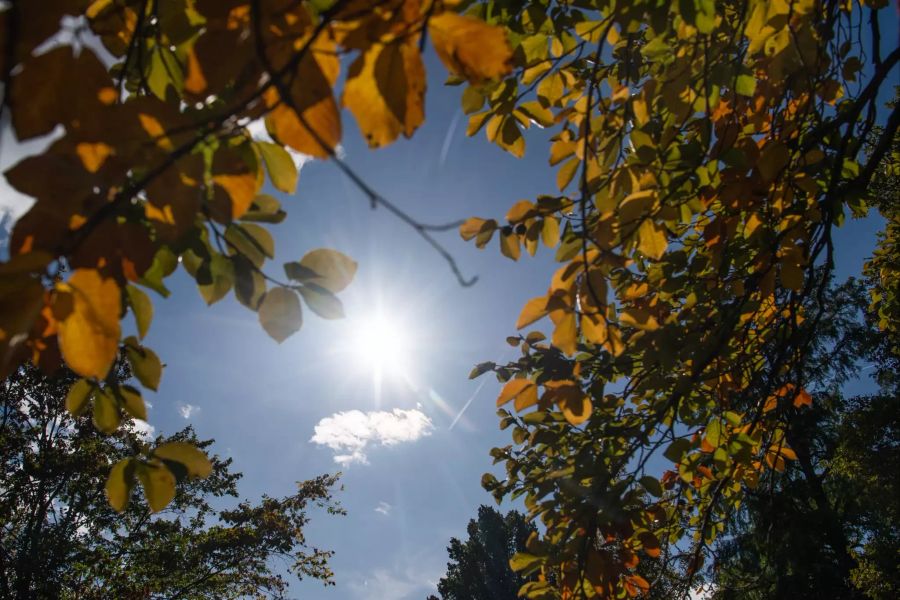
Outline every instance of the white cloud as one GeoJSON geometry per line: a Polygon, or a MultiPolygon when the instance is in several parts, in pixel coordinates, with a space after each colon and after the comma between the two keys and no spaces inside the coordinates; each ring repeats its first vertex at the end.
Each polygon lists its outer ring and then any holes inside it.
{"type": "Polygon", "coordinates": [[[384,501],[379,501],[378,506],[375,507],[374,511],[383,515],[388,516],[393,508],[392,505],[384,501]]]}
{"type": "Polygon", "coordinates": [[[348,586],[355,596],[359,598],[389,598],[393,600],[404,600],[421,597],[434,590],[436,584],[428,577],[423,576],[419,569],[408,568],[403,572],[378,568],[362,577],[357,577],[349,581],[348,586]]]}
{"type": "Polygon", "coordinates": [[[388,446],[406,442],[412,442],[431,434],[434,428],[431,419],[417,409],[405,410],[397,408],[390,412],[382,411],[364,412],[357,410],[336,413],[319,421],[314,430],[314,434],[310,441],[317,444],[326,446],[335,452],[334,461],[342,465],[348,465],[352,463],[369,464],[366,450],[369,445],[381,445],[388,446]]]}
{"type": "Polygon", "coordinates": [[[134,419],[132,422],[134,428],[141,437],[148,441],[153,439],[155,435],[155,427],[151,425],[145,421],[137,419],[134,419]]]}
{"type": "Polygon", "coordinates": [[[197,413],[201,410],[198,406],[190,404],[179,404],[178,407],[179,414],[185,419],[189,419],[192,415],[197,413]]]}

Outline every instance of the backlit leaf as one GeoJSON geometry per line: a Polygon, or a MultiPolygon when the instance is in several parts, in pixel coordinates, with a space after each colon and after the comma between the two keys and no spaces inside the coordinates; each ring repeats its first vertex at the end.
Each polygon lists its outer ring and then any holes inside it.
{"type": "Polygon", "coordinates": [[[535,385],[533,381],[526,379],[511,379],[502,388],[496,403],[498,407],[503,405],[514,399],[526,390],[530,388],[535,388],[535,385]]]}
{"type": "Polygon", "coordinates": [[[462,76],[475,83],[498,78],[509,73],[512,67],[512,52],[502,28],[489,25],[473,17],[458,15],[451,12],[445,12],[431,17],[428,22],[429,35],[440,59],[451,72],[462,76]]]}
{"type": "Polygon", "coordinates": [[[162,364],[159,358],[154,351],[147,347],[141,346],[135,338],[130,337],[125,340],[126,344],[126,354],[135,376],[144,386],[152,390],[157,391],[162,373],[162,364]]]}
{"type": "Polygon", "coordinates": [[[301,273],[296,273],[289,268],[290,263],[284,266],[288,277],[304,283],[313,283],[333,293],[337,293],[343,290],[352,281],[357,269],[357,263],[347,256],[335,250],[321,248],[308,252],[299,262],[299,266],[305,270],[301,273]]]}
{"type": "Polygon", "coordinates": [[[392,142],[401,134],[409,138],[424,120],[425,72],[417,42],[418,36],[408,36],[388,44],[373,44],[351,64],[344,89],[342,102],[355,116],[362,132],[371,147],[380,147],[392,142]]]}
{"type": "Polygon", "coordinates": [[[74,416],[81,414],[87,406],[94,389],[93,384],[86,379],[79,379],[70,387],[65,400],[65,404],[66,410],[74,416]]]}
{"type": "Polygon", "coordinates": [[[149,296],[134,285],[127,285],[126,290],[127,298],[136,322],[139,338],[145,337],[153,318],[153,306],[149,296]]]}
{"type": "Polygon", "coordinates": [[[133,466],[132,459],[128,458],[119,461],[111,468],[105,485],[105,492],[109,503],[112,508],[118,512],[122,512],[125,508],[130,498],[134,483],[133,474],[133,466]]]}
{"type": "Polygon", "coordinates": [[[516,328],[521,329],[531,324],[544,317],[548,314],[547,305],[547,296],[540,296],[530,299],[524,306],[516,323],[516,328]]]}
{"type": "Polygon", "coordinates": [[[272,185],[280,191],[287,193],[295,193],[298,177],[298,169],[292,157],[281,145],[260,141],[255,141],[255,146],[259,150],[267,169],[272,185]]]}
{"type": "Polygon", "coordinates": [[[167,442],[154,449],[153,454],[156,457],[181,463],[187,470],[189,477],[206,478],[212,471],[212,465],[204,452],[192,444],[185,442],[167,442]]]}
{"type": "Polygon", "coordinates": [[[300,301],[296,292],[285,288],[275,287],[267,292],[260,305],[258,313],[261,325],[271,337],[280,343],[298,331],[302,325],[302,315],[300,301]]]}
{"type": "Polygon", "coordinates": [[[66,283],[58,285],[59,289],[72,295],[72,310],[59,324],[59,345],[64,358],[73,371],[85,377],[105,378],[117,354],[120,333],[121,291],[114,280],[102,277],[97,270],[89,269],[77,269],[66,283]]]}
{"type": "Polygon", "coordinates": [[[96,428],[104,433],[109,434],[113,433],[118,427],[121,421],[121,417],[117,403],[115,399],[108,389],[98,391],[94,396],[93,417],[93,422],[96,428]]]}
{"type": "Polygon", "coordinates": [[[136,469],[136,474],[143,488],[145,497],[153,513],[158,512],[165,508],[175,496],[175,487],[176,481],[174,475],[163,464],[139,464],[136,469]]]}
{"type": "Polygon", "coordinates": [[[304,301],[311,310],[319,316],[326,319],[340,319],[344,317],[344,311],[342,301],[326,288],[313,284],[307,284],[299,289],[304,301]]]}

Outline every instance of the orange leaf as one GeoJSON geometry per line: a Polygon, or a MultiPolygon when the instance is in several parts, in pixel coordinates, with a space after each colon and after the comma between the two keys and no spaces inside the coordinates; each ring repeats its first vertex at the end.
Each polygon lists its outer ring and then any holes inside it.
{"type": "Polygon", "coordinates": [[[660,554],[660,545],[657,537],[652,533],[648,531],[642,531],[637,536],[642,545],[645,552],[652,558],[657,558],[660,554]]]}
{"type": "Polygon", "coordinates": [[[343,93],[342,102],[356,118],[363,134],[371,147],[384,146],[394,141],[401,133],[408,139],[424,120],[424,97],[426,85],[425,72],[417,44],[418,36],[407,36],[400,41],[388,44],[373,44],[351,64],[343,93]]]}
{"type": "Polygon", "coordinates": [[[547,315],[547,300],[546,296],[541,296],[530,299],[524,306],[516,323],[516,328],[521,329],[539,320],[547,315]]]}
{"type": "Polygon", "coordinates": [[[497,407],[501,406],[512,400],[527,389],[527,388],[536,386],[533,381],[526,379],[512,379],[505,384],[497,400],[497,407]]]}
{"type": "Polygon", "coordinates": [[[794,407],[808,406],[812,406],[812,397],[805,389],[801,389],[794,399],[793,403],[794,407]]]}
{"type": "Polygon", "coordinates": [[[429,18],[429,34],[439,58],[450,71],[466,78],[471,82],[476,83],[501,77],[509,73],[512,67],[513,54],[502,28],[486,24],[480,20],[447,12],[429,18]]]}
{"type": "Polygon", "coordinates": [[[571,356],[575,353],[577,346],[577,331],[576,318],[574,312],[566,312],[559,320],[556,324],[552,337],[552,343],[563,352],[567,355],[571,356]]]}

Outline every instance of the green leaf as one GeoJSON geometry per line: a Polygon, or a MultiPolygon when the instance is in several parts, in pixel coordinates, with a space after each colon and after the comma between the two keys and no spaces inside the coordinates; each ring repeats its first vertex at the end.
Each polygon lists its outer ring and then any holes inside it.
{"type": "Polygon", "coordinates": [[[479,111],[483,106],[485,99],[481,92],[476,87],[468,86],[462,95],[462,106],[464,113],[468,115],[479,111]]]}
{"type": "Polygon", "coordinates": [[[102,432],[108,434],[115,432],[121,421],[121,417],[117,403],[115,399],[108,389],[103,389],[94,395],[93,420],[95,427],[102,432]]]}
{"type": "Polygon", "coordinates": [[[105,486],[105,490],[108,501],[111,507],[118,512],[122,512],[125,508],[130,498],[134,483],[134,468],[133,459],[127,458],[119,461],[110,470],[105,486]]]}
{"type": "Polygon", "coordinates": [[[689,448],[691,443],[685,439],[675,439],[667,448],[664,453],[665,457],[675,463],[680,462],[682,458],[689,448]]]}
{"type": "Polygon", "coordinates": [[[270,142],[257,141],[253,143],[261,154],[273,185],[277,189],[286,193],[295,193],[298,177],[298,171],[293,159],[284,147],[270,142]]]}
{"type": "Polygon", "coordinates": [[[235,273],[232,261],[225,257],[219,254],[213,254],[209,262],[200,269],[205,268],[208,273],[210,283],[206,284],[198,284],[198,290],[208,305],[215,303],[226,295],[233,288],[235,281],[235,273]]]}
{"type": "Polygon", "coordinates": [[[147,412],[146,405],[138,389],[128,385],[124,385],[117,388],[117,392],[123,408],[125,412],[135,418],[146,421],[147,419],[147,412]]]}
{"type": "Polygon", "coordinates": [[[473,368],[469,374],[468,379],[474,379],[487,372],[492,370],[495,366],[495,362],[482,362],[477,365],[473,368]]]}
{"type": "Polygon", "coordinates": [[[315,313],[321,317],[327,319],[339,319],[344,317],[344,312],[342,303],[337,297],[328,290],[315,284],[307,284],[302,287],[299,290],[307,306],[315,313]]]}
{"type": "Polygon", "coordinates": [[[183,465],[186,469],[190,477],[205,478],[212,472],[212,465],[204,452],[192,444],[185,442],[170,442],[159,445],[153,452],[153,455],[159,458],[177,462],[183,465]]]}
{"type": "Polygon", "coordinates": [[[234,289],[236,298],[243,304],[252,310],[257,310],[260,301],[263,295],[266,291],[266,283],[263,277],[244,256],[236,256],[232,257],[235,281],[234,289]]]}
{"type": "Polygon", "coordinates": [[[250,223],[228,225],[225,234],[225,239],[229,246],[229,253],[234,254],[240,254],[247,258],[253,264],[258,267],[262,266],[266,258],[274,257],[274,241],[270,233],[263,227],[250,223]]]}
{"type": "Polygon", "coordinates": [[[125,339],[126,349],[126,355],[132,367],[135,377],[146,387],[152,390],[157,391],[162,373],[162,364],[158,356],[150,349],[140,345],[134,336],[125,339]]]}
{"type": "Polygon", "coordinates": [[[645,476],[640,479],[640,484],[652,495],[658,498],[663,496],[663,489],[659,482],[656,478],[649,476],[645,476]]]}
{"type": "Polygon", "coordinates": [[[149,464],[139,463],[136,468],[137,476],[143,486],[144,494],[153,513],[158,512],[166,507],[175,495],[175,477],[163,464],[149,464]]]}
{"type": "Polygon", "coordinates": [[[74,416],[77,416],[83,412],[93,392],[94,388],[93,384],[88,379],[79,379],[70,388],[65,400],[65,404],[66,410],[74,416]]]}
{"type": "Polygon", "coordinates": [[[170,293],[168,289],[164,286],[163,280],[174,271],[178,264],[178,257],[166,246],[162,246],[157,252],[149,269],[146,270],[137,282],[155,291],[164,297],[168,297],[170,293]]]}
{"type": "Polygon", "coordinates": [[[751,75],[739,75],[736,80],[735,91],[738,94],[744,96],[753,96],[756,88],[756,78],[751,75]]]}
{"type": "Polygon", "coordinates": [[[267,194],[261,194],[256,196],[250,208],[241,218],[242,221],[251,221],[271,223],[277,224],[285,220],[286,214],[281,208],[279,201],[267,194]]]}
{"type": "Polygon", "coordinates": [[[135,286],[130,284],[125,287],[129,305],[133,312],[138,330],[138,334],[141,339],[145,337],[153,318],[153,305],[148,295],[135,286]]]}
{"type": "Polygon", "coordinates": [[[520,572],[526,572],[539,566],[544,560],[542,557],[536,556],[528,553],[518,552],[509,560],[510,567],[513,571],[520,572]]]}
{"type": "Polygon", "coordinates": [[[261,302],[258,313],[260,323],[267,333],[280,344],[282,342],[300,329],[302,325],[302,316],[300,300],[294,291],[280,287],[275,287],[266,293],[261,302]]]}

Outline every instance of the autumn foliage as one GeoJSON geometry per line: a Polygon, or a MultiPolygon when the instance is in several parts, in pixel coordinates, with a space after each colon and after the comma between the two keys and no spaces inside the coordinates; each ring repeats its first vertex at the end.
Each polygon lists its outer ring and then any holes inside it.
{"type": "MultiPolygon", "coordinates": [[[[521,590],[531,598],[630,597],[645,593],[650,583],[636,570],[642,558],[679,553],[695,574],[743,493],[798,458],[785,425],[813,402],[803,377],[811,334],[822,315],[808,301],[823,292],[835,264],[832,234],[848,215],[865,215],[874,174],[898,168],[892,145],[900,120],[897,107],[886,117],[878,110],[879,94],[900,61],[900,50],[882,51],[880,25],[886,2],[830,3],[813,0],[570,2],[499,0],[460,3],[425,0],[55,0],[47,3],[13,2],[2,12],[4,100],[18,140],[58,133],[47,150],[7,170],[9,184],[37,201],[13,228],[10,260],[0,266],[0,366],[5,375],[27,360],[51,371],[62,360],[83,377],[70,392],[71,411],[91,410],[100,431],[115,431],[122,413],[146,418],[140,391],[107,378],[117,357],[128,359],[141,385],[154,390],[162,373],[161,360],[141,342],[152,322],[151,293],[167,297],[166,278],[181,264],[209,305],[232,293],[279,343],[300,329],[306,309],[326,319],[343,316],[339,294],[352,280],[357,263],[335,250],[314,249],[275,276],[265,268],[275,249],[268,227],[286,216],[277,200],[261,193],[266,177],[275,189],[291,193],[299,183],[292,152],[333,161],[375,201],[383,202],[336,154],[345,107],[373,148],[413,135],[425,118],[425,46],[430,44],[461,91],[470,136],[479,133],[516,157],[525,154],[528,128],[550,131],[549,158],[558,189],[513,204],[503,219],[488,215],[466,220],[459,233],[482,249],[497,237],[501,254],[513,260],[549,247],[561,264],[549,283],[540,283],[518,318],[517,327],[547,326],[509,339],[522,356],[509,364],[481,363],[472,376],[494,371],[504,385],[498,399],[502,426],[512,428],[513,443],[492,453],[509,471],[503,482],[486,475],[485,486],[499,498],[523,496],[531,517],[544,523],[511,565],[531,580],[521,590]],[[47,45],[64,17],[77,17],[85,29],[69,42],[47,45]],[[122,318],[134,318],[139,336],[122,339],[122,318]],[[253,139],[246,125],[262,121],[270,139],[253,139]]],[[[188,448],[159,447],[116,465],[110,477],[109,500],[120,508],[138,480],[157,511],[175,493],[169,460],[202,477],[205,462],[188,448]]],[[[896,290],[881,290],[874,303],[887,316],[896,290]]]]}
{"type": "MultiPolygon", "coordinates": [[[[119,426],[123,412],[137,419],[148,418],[140,391],[107,378],[117,357],[126,358],[142,386],[156,390],[163,371],[159,357],[141,342],[152,323],[153,305],[148,292],[168,297],[165,280],[180,264],[196,281],[201,295],[210,305],[232,292],[241,303],[257,313],[263,329],[279,343],[302,328],[303,306],[327,320],[344,316],[338,295],[352,280],[357,263],[335,250],[314,249],[299,260],[284,264],[284,277],[273,277],[263,269],[276,250],[267,225],[280,222],[285,215],[276,199],[261,193],[267,175],[273,188],[292,194],[299,176],[290,151],[325,159],[333,156],[342,136],[340,107],[349,109],[372,148],[389,144],[400,135],[411,136],[424,120],[425,70],[421,54],[426,34],[450,72],[477,84],[509,73],[513,57],[504,30],[455,12],[452,4],[412,1],[301,2],[294,0],[219,1],[75,0],[43,3],[12,3],[3,11],[4,103],[19,141],[58,132],[44,153],[27,157],[4,173],[12,187],[36,200],[32,208],[14,224],[9,261],[0,266],[3,314],[0,323],[0,366],[4,376],[28,360],[51,372],[63,361],[80,376],[66,403],[74,414],[91,409],[97,429],[110,434],[119,426]],[[84,29],[69,43],[47,45],[64,18],[79,17],[84,29]],[[262,119],[271,140],[252,139],[245,125],[262,119]],[[138,336],[122,339],[121,319],[134,318],[138,336]],[[341,78],[342,62],[347,66],[340,99],[333,89],[341,78]]],[[[107,489],[111,505],[122,510],[136,481],[141,482],[153,510],[161,510],[175,494],[175,479],[166,461],[178,461],[191,476],[205,476],[209,465],[189,446],[161,446],[113,467],[107,489]]]]}

